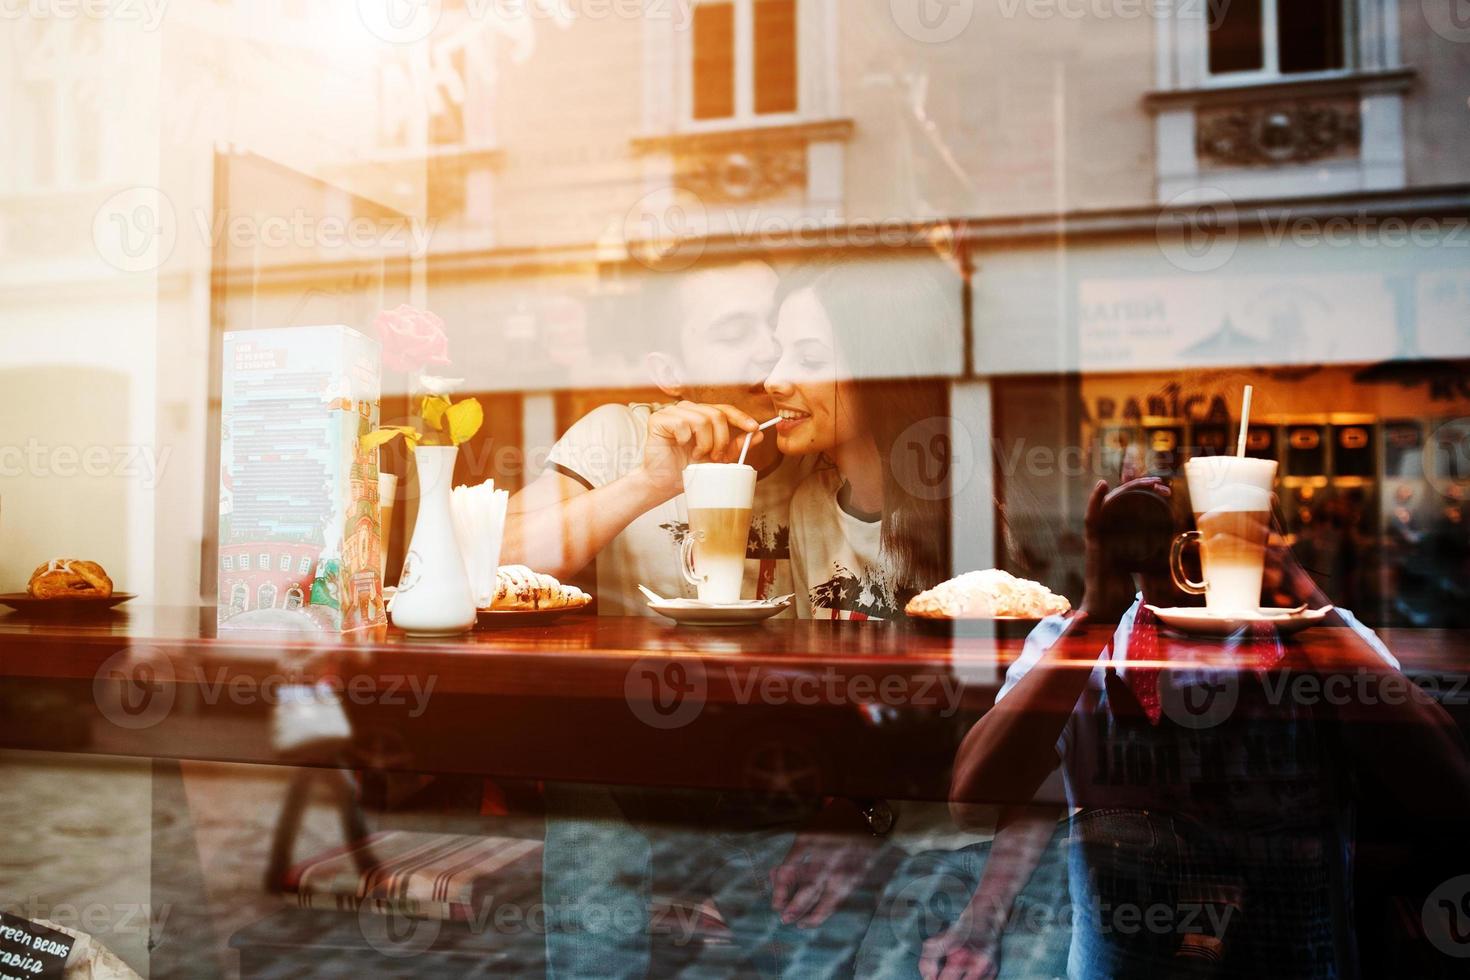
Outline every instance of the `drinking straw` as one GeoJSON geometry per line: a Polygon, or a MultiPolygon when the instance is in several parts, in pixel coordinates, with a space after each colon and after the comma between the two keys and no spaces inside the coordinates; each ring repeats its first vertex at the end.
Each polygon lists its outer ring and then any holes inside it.
{"type": "Polygon", "coordinates": [[[1250,384],[1244,387],[1241,419],[1237,447],[1237,457],[1245,457],[1249,418],[1252,400],[1253,388],[1250,384]]]}
{"type": "Polygon", "coordinates": [[[744,465],[754,431],[761,431],[781,421],[778,415],[760,424],[757,430],[747,433],[743,445],[738,461],[737,465],[744,465]]]}

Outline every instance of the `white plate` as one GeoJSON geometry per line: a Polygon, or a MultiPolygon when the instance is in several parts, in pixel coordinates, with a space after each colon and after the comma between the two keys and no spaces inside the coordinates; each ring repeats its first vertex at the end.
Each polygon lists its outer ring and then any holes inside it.
{"type": "Polygon", "coordinates": [[[647,606],[662,615],[682,625],[699,626],[735,626],[755,624],[775,616],[791,606],[789,599],[779,603],[751,600],[735,603],[717,604],[682,598],[677,600],[650,601],[647,606]]]}
{"type": "Polygon", "coordinates": [[[1295,612],[1290,610],[1263,608],[1251,613],[1227,614],[1213,613],[1202,607],[1184,607],[1164,608],[1148,605],[1149,609],[1167,626],[1189,635],[1216,637],[1228,637],[1248,627],[1262,623],[1270,623],[1280,635],[1289,635],[1319,624],[1333,608],[1329,605],[1318,609],[1295,612]]]}

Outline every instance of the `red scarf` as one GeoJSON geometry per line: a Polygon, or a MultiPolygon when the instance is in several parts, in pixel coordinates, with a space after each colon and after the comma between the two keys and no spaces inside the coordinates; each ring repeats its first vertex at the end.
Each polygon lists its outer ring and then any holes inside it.
{"type": "MultiPolygon", "coordinates": [[[[1258,622],[1250,625],[1237,643],[1237,661],[1243,668],[1263,670],[1275,667],[1284,658],[1284,651],[1274,628],[1269,622],[1258,622]]],[[[1159,677],[1161,668],[1128,665],[1126,677],[1128,690],[1152,725],[1157,725],[1162,715],[1162,707],[1159,692],[1159,677]]],[[[1158,659],[1158,633],[1161,627],[1153,612],[1146,605],[1139,603],[1128,639],[1128,657],[1130,661],[1154,661],[1158,659]]],[[[1117,676],[1112,663],[1114,655],[1113,641],[1110,637],[1105,650],[1110,681],[1117,676]]],[[[1109,683],[1110,700],[1116,688],[1109,683]]]]}

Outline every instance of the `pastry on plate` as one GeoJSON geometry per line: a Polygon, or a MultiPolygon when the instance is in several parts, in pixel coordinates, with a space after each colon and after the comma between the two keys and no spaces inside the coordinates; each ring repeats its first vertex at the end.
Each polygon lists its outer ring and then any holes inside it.
{"type": "Polygon", "coordinates": [[[998,568],[965,573],[919,594],[909,601],[905,609],[909,616],[936,619],[1014,618],[1037,619],[1070,611],[1070,601],[1052,592],[1040,583],[1016,577],[998,568]]]}
{"type": "Polygon", "coordinates": [[[113,594],[113,583],[102,567],[95,562],[76,559],[58,558],[40,566],[31,575],[27,588],[28,595],[42,599],[91,597],[107,598],[113,594]]]}
{"type": "Polygon", "coordinates": [[[495,594],[490,609],[498,611],[521,611],[543,609],[570,609],[579,608],[591,602],[591,596],[576,587],[562,584],[552,576],[535,572],[525,565],[505,565],[498,568],[495,594]]]}

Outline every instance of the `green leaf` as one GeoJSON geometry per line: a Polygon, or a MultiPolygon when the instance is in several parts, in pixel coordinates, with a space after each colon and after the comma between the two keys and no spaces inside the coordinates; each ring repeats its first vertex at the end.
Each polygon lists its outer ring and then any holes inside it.
{"type": "Polygon", "coordinates": [[[479,402],[472,397],[456,403],[446,411],[451,442],[457,446],[472,438],[481,428],[484,418],[483,410],[479,402]]]}

